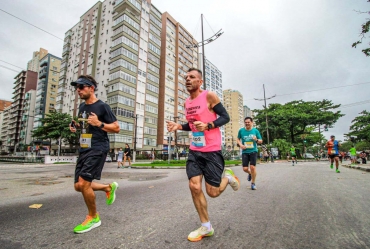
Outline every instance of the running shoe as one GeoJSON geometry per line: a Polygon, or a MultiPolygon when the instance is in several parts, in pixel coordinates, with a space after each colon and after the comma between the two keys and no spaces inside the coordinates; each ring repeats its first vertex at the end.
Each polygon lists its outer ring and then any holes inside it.
{"type": "Polygon", "coordinates": [[[336,169],[336,173],[340,173],[340,170],[338,169],[336,169]]]}
{"type": "Polygon", "coordinates": [[[252,183],[251,185],[251,189],[254,190],[258,189],[257,188],[255,184],[256,183],[252,183]]]}
{"type": "Polygon", "coordinates": [[[109,205],[113,204],[114,202],[116,197],[116,193],[115,193],[119,186],[117,182],[113,182],[111,185],[110,183],[111,189],[109,192],[106,192],[106,204],[109,205]]]}
{"type": "Polygon", "coordinates": [[[331,163],[330,168],[333,169],[333,164],[332,165],[331,163]]]}
{"type": "Polygon", "coordinates": [[[237,191],[238,190],[240,185],[240,181],[239,181],[238,177],[235,176],[233,171],[229,168],[225,168],[224,172],[225,176],[231,176],[231,181],[229,181],[230,186],[232,187],[234,191],[237,191]]]}
{"type": "Polygon", "coordinates": [[[252,177],[251,174],[248,174],[248,181],[251,181],[252,177]]]}
{"type": "Polygon", "coordinates": [[[98,213],[95,218],[91,217],[92,216],[87,215],[85,221],[79,225],[74,228],[74,233],[78,233],[78,234],[87,232],[95,228],[100,226],[101,225],[101,221],[98,213]]]}
{"type": "Polygon", "coordinates": [[[188,240],[194,242],[200,241],[203,237],[206,237],[213,236],[214,232],[214,230],[211,225],[211,229],[210,230],[206,227],[205,226],[201,226],[200,228],[196,230],[191,232],[188,236],[188,240]]]}

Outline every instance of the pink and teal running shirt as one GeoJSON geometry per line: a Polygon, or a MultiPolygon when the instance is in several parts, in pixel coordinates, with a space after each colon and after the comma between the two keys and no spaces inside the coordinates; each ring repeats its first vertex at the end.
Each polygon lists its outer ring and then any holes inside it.
{"type": "Polygon", "coordinates": [[[206,123],[215,121],[217,117],[216,113],[211,112],[208,108],[207,95],[208,91],[204,90],[194,99],[187,98],[185,104],[186,119],[189,123],[190,129],[191,127],[192,137],[190,145],[190,149],[196,151],[204,152],[221,151],[221,134],[219,128],[215,128],[201,132],[197,131],[193,123],[195,121],[200,121],[206,123]]]}

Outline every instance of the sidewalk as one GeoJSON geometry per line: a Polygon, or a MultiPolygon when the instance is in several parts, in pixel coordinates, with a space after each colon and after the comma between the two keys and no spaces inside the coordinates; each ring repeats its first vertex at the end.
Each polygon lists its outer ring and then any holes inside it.
{"type": "Polygon", "coordinates": [[[349,168],[362,170],[368,172],[370,172],[370,165],[366,164],[351,165],[349,164],[347,165],[343,164],[340,166],[343,166],[349,168]]]}

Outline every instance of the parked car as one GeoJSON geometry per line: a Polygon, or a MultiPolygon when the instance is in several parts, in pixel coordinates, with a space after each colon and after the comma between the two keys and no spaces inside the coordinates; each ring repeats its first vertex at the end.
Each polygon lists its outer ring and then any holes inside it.
{"type": "Polygon", "coordinates": [[[105,161],[108,162],[112,162],[112,159],[108,154],[105,161]]]}
{"type": "Polygon", "coordinates": [[[310,153],[304,153],[302,156],[302,158],[312,159],[316,158],[310,153]]]}

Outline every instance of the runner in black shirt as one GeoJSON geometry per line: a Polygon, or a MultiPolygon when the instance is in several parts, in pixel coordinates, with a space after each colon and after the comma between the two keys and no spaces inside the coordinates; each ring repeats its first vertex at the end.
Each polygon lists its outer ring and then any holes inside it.
{"type": "Polygon", "coordinates": [[[72,121],[70,128],[70,132],[76,132],[77,128],[81,129],[79,156],[76,166],[75,173],[75,182],[74,186],[76,191],[81,192],[83,196],[88,209],[88,214],[84,222],[74,228],[74,233],[84,233],[89,231],[94,228],[98,227],[101,223],[99,215],[96,210],[95,195],[94,191],[105,191],[107,197],[106,201],[107,205],[111,205],[115,200],[115,193],[119,183],[115,182],[108,185],[93,182],[94,179],[100,180],[102,171],[109,148],[109,142],[107,132],[119,133],[120,128],[118,122],[108,105],[97,99],[95,92],[97,84],[93,77],[85,75],[80,75],[77,81],[71,83],[75,88],[81,99],[86,101],[79,106],[78,122],[72,121]]]}

